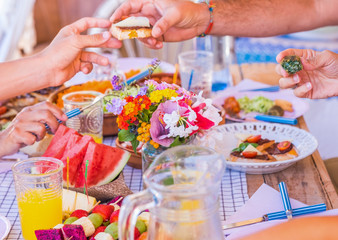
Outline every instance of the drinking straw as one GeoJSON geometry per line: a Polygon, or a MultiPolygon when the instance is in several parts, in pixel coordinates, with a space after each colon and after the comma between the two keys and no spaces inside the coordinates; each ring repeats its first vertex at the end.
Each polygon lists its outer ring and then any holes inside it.
{"type": "Polygon", "coordinates": [[[193,75],[194,74],[194,70],[192,70],[190,76],[188,88],[188,90],[189,92],[191,87],[193,75]]]}
{"type": "Polygon", "coordinates": [[[87,188],[87,177],[88,169],[89,161],[87,158],[85,168],[85,183],[84,194],[88,195],[87,196],[88,204],[89,202],[89,198],[87,188]]]}
{"type": "Polygon", "coordinates": [[[175,84],[177,83],[177,79],[179,68],[179,66],[176,62],[175,67],[175,71],[173,77],[173,82],[172,80],[173,84],[175,84]]]}
{"type": "Polygon", "coordinates": [[[67,191],[69,188],[69,157],[67,157],[67,191]]]}
{"type": "Polygon", "coordinates": [[[292,219],[292,208],[289,197],[287,189],[285,182],[280,182],[278,186],[279,186],[280,191],[282,198],[284,208],[286,215],[288,219],[288,220],[292,219]]]}

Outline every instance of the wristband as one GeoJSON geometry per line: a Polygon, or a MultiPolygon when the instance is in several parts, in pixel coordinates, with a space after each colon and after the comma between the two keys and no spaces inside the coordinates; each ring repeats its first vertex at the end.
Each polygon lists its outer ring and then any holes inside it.
{"type": "Polygon", "coordinates": [[[209,0],[209,2],[206,0],[206,2],[204,3],[208,4],[208,8],[210,13],[210,19],[209,24],[205,32],[199,35],[198,37],[204,37],[209,34],[212,28],[213,24],[213,10],[215,7],[215,5],[213,5],[212,0],[209,0]]]}

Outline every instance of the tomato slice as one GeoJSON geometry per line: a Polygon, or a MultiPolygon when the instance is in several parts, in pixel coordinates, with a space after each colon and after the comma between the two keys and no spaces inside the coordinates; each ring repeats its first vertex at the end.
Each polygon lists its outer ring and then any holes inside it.
{"type": "Polygon", "coordinates": [[[247,142],[252,143],[256,143],[261,139],[261,135],[253,135],[249,137],[246,139],[247,142]]]}
{"type": "Polygon", "coordinates": [[[257,152],[253,151],[244,151],[246,152],[242,152],[242,155],[246,158],[253,158],[257,156],[257,152]]]}
{"type": "Polygon", "coordinates": [[[281,151],[283,151],[289,148],[291,144],[291,142],[289,141],[284,141],[279,143],[278,142],[277,148],[281,151]]]}

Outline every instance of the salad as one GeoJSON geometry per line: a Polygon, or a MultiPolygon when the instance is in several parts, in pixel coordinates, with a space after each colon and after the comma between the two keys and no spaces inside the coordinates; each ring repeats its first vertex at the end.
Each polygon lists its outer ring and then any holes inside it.
{"type": "Polygon", "coordinates": [[[246,96],[245,97],[237,99],[241,109],[246,113],[252,112],[267,113],[272,106],[274,105],[274,101],[262,96],[257,96],[251,99],[246,96]]]}

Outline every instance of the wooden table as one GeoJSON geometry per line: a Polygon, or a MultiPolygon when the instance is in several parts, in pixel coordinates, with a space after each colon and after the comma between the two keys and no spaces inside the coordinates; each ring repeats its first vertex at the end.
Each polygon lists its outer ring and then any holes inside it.
{"type": "MultiPolygon", "coordinates": [[[[278,191],[278,182],[283,181],[286,183],[290,197],[310,205],[322,203],[326,204],[328,209],[333,209],[338,208],[338,196],[333,185],[323,161],[317,150],[310,156],[298,162],[286,169],[280,172],[271,174],[255,175],[247,174],[248,194],[250,198],[264,182],[278,191]]],[[[280,77],[275,72],[275,64],[270,63],[268,64],[247,64],[240,66],[236,65],[231,67],[232,76],[235,85],[243,78],[247,78],[268,84],[277,85],[280,77]]],[[[304,130],[309,131],[303,116],[298,119],[298,127],[304,130]]]]}

